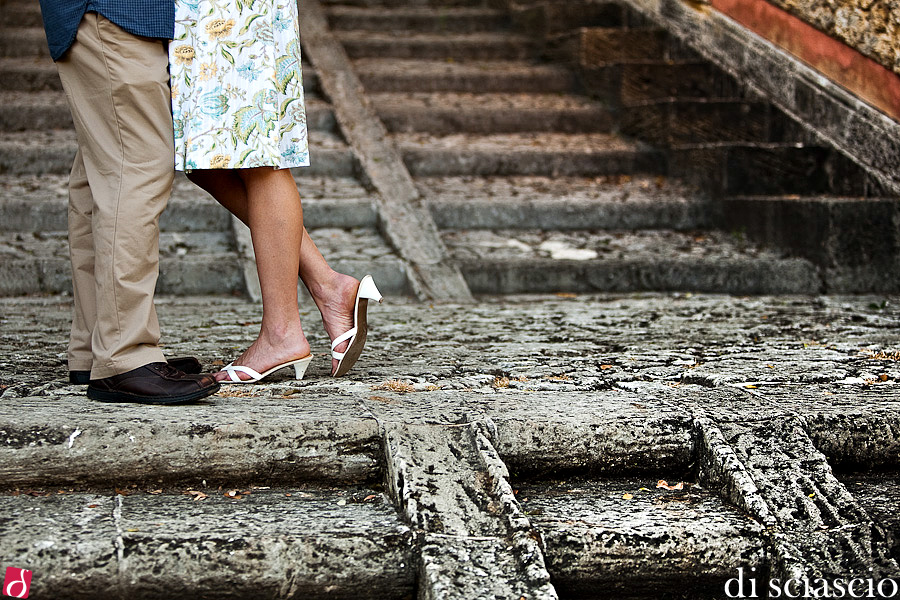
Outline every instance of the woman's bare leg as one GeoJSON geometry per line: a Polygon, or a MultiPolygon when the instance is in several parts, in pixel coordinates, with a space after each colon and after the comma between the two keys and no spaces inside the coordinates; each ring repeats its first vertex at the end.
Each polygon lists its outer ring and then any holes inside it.
{"type": "MultiPolygon", "coordinates": [[[[355,278],[338,273],[329,266],[303,226],[300,252],[299,275],[321,313],[325,329],[332,340],[351,328],[353,324],[352,315],[356,290],[359,283],[355,278]]],[[[209,193],[221,204],[246,225],[249,221],[248,195],[245,184],[235,171],[196,170],[187,175],[189,179],[209,193]]],[[[344,351],[349,341],[338,346],[337,351],[344,351]]],[[[332,359],[332,372],[336,369],[338,361],[332,359]]]]}
{"type": "MultiPolygon", "coordinates": [[[[299,270],[300,251],[303,234],[302,209],[299,196],[290,173],[266,167],[238,170],[248,200],[246,217],[250,227],[262,295],[263,313],[259,336],[253,343],[234,363],[263,372],[277,365],[309,355],[309,345],[301,327],[297,298],[295,273],[299,270]]],[[[228,378],[224,372],[217,375],[220,380],[228,378]]]]}

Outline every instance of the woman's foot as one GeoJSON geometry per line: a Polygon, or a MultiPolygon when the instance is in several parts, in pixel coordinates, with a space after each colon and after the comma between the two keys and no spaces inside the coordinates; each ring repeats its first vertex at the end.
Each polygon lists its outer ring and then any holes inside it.
{"type": "MultiPolygon", "coordinates": [[[[353,327],[353,315],[356,293],[360,282],[353,277],[335,272],[330,280],[309,290],[322,316],[323,325],[331,341],[349,330],[353,327]]],[[[334,350],[338,352],[344,352],[349,344],[349,339],[338,345],[334,350]]],[[[332,358],[332,374],[334,374],[339,361],[332,358]]]]}
{"type": "MultiPolygon", "coordinates": [[[[257,340],[240,356],[232,364],[236,366],[246,366],[260,373],[264,373],[273,367],[310,355],[310,346],[299,324],[280,331],[274,331],[262,330],[257,340]]],[[[217,381],[224,381],[228,379],[228,373],[219,370],[215,375],[217,381]]],[[[245,373],[238,372],[238,376],[245,381],[252,378],[245,373]]]]}

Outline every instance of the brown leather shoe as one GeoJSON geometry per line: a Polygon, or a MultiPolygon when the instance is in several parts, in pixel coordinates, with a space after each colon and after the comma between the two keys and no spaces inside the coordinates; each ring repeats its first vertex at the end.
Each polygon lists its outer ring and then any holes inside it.
{"type": "MultiPolygon", "coordinates": [[[[198,359],[194,357],[189,356],[187,357],[178,357],[172,358],[167,361],[169,365],[187,374],[199,374],[202,370],[202,366],[198,359]]],[[[90,370],[74,370],[69,372],[69,383],[77,385],[88,385],[90,382],[90,370]]]]}
{"type": "Polygon", "coordinates": [[[90,381],[87,391],[88,398],[104,402],[122,402],[152,404],[171,404],[191,402],[215,393],[220,387],[212,374],[186,374],[163,362],[149,364],[116,376],[90,381]]]}

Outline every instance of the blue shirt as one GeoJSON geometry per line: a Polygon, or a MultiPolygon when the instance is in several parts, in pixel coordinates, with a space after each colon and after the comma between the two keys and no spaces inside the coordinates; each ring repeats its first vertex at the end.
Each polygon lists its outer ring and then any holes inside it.
{"type": "Polygon", "coordinates": [[[95,12],[105,17],[129,33],[149,38],[172,39],[174,35],[174,19],[175,13],[174,0],[40,0],[42,15],[51,56],[54,61],[62,57],[75,40],[78,27],[86,12],[95,12]]]}

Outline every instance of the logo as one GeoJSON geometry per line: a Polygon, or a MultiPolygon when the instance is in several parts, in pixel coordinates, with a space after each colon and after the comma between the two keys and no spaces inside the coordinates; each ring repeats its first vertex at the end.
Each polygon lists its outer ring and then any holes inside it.
{"type": "Polygon", "coordinates": [[[12,567],[7,567],[2,590],[4,596],[19,598],[28,598],[32,575],[32,571],[20,568],[12,567]]]}

